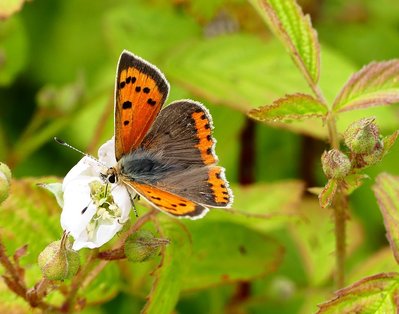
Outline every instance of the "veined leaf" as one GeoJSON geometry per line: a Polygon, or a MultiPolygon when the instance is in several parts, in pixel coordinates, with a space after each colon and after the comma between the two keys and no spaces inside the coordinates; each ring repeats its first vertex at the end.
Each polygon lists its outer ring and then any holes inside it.
{"type": "Polygon", "coordinates": [[[399,193],[399,177],[393,176],[387,173],[381,173],[376,179],[376,183],[373,187],[374,192],[381,211],[384,219],[384,223],[390,245],[397,263],[399,263],[399,201],[398,197],[399,193]]]}
{"type": "Polygon", "coordinates": [[[286,97],[278,99],[271,105],[261,107],[257,109],[254,109],[249,112],[249,116],[260,121],[272,121],[274,122],[279,121],[286,122],[292,120],[298,120],[316,117],[323,117],[327,114],[327,110],[326,106],[310,95],[298,93],[297,94],[287,95],[286,97]]]}
{"type": "Polygon", "coordinates": [[[182,282],[185,277],[191,257],[191,240],[187,231],[182,224],[175,220],[173,221],[169,219],[162,224],[162,236],[170,240],[170,242],[164,249],[161,263],[154,274],[155,280],[148,298],[148,300],[142,312],[144,314],[150,314],[154,313],[159,314],[163,313],[167,314],[172,313],[177,302],[181,290],[182,282]]]}
{"type": "Polygon", "coordinates": [[[358,72],[352,75],[334,101],[333,110],[337,112],[359,109],[375,106],[386,105],[399,102],[399,59],[380,62],[373,62],[365,66],[358,72]]]}
{"type": "Polygon", "coordinates": [[[396,273],[383,273],[365,278],[346,288],[340,290],[335,293],[335,298],[318,306],[320,307],[318,314],[337,313],[345,314],[354,313],[397,313],[399,300],[399,275],[396,273]]]}
{"type": "Polygon", "coordinates": [[[312,27],[309,15],[304,15],[301,9],[295,0],[250,0],[262,17],[267,23],[272,30],[280,39],[288,50],[295,63],[303,73],[310,84],[314,84],[318,82],[320,69],[320,49],[316,32],[312,27]]]}
{"type": "Polygon", "coordinates": [[[283,254],[283,248],[278,242],[259,232],[237,223],[218,221],[211,221],[203,219],[199,221],[186,221],[185,223],[192,234],[193,252],[191,263],[185,259],[184,264],[189,263],[187,275],[184,278],[183,288],[190,291],[209,288],[218,285],[241,281],[249,281],[275,271],[281,262],[283,254]]]}

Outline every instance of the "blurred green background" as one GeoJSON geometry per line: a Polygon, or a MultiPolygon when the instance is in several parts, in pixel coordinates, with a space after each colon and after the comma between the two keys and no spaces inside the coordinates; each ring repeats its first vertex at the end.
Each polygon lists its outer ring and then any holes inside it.
{"type": "MultiPolygon", "coordinates": [[[[234,184],[274,183],[290,179],[302,180],[306,186],[320,186],[326,183],[320,168],[320,154],[327,148],[326,131],[320,122],[296,124],[283,128],[260,124],[245,117],[248,110],[271,103],[274,99],[293,92],[308,91],[308,87],[280,44],[270,33],[251,5],[243,0],[181,0],[121,1],[36,0],[23,3],[15,1],[16,8],[21,5],[21,10],[2,11],[0,23],[0,160],[11,165],[14,178],[56,175],[62,178],[81,157],[74,152],[57,145],[51,138],[58,136],[80,149],[96,156],[98,147],[113,135],[113,99],[116,64],[122,50],[127,49],[156,65],[162,70],[172,86],[168,102],[183,98],[192,98],[205,103],[214,118],[215,136],[218,141],[216,149],[221,163],[226,168],[227,178],[234,184]]],[[[331,101],[351,74],[373,60],[386,60],[399,56],[399,2],[395,0],[304,0],[299,2],[305,12],[310,14],[321,44],[322,54],[321,86],[327,98],[331,101]]],[[[362,231],[348,232],[349,241],[360,242],[357,250],[349,256],[349,265],[355,265],[387,244],[381,216],[370,188],[376,175],[383,171],[398,174],[399,149],[397,144],[383,162],[365,171],[372,178],[351,196],[352,219],[359,222],[362,231]]],[[[263,307],[254,300],[249,311],[253,313],[272,313],[276,309],[286,309],[289,314],[301,308],[306,314],[306,306],[300,305],[305,288],[302,270],[297,272],[292,260],[298,259],[298,253],[290,248],[295,242],[274,229],[270,234],[284,243],[286,253],[284,262],[278,273],[268,278],[268,285],[254,283],[251,291],[266,293],[268,307],[263,307]],[[291,298],[289,303],[280,298],[284,292],[291,298]],[[302,287],[295,294],[291,294],[293,287],[302,287]]],[[[234,285],[205,290],[182,299],[178,305],[178,313],[217,313],[221,309],[219,295],[234,295],[234,285]]],[[[399,127],[399,109],[395,106],[386,107],[343,114],[337,124],[341,132],[356,118],[375,115],[382,132],[385,136],[399,127]]],[[[133,305],[121,294],[102,309],[105,313],[119,308],[119,313],[126,313],[133,305]]],[[[322,221],[329,220],[329,211],[309,209],[306,214],[322,215],[322,221]]],[[[235,196],[240,210],[245,210],[247,199],[235,196]]],[[[253,198],[260,198],[261,190],[253,198]]],[[[333,262],[333,251],[329,253],[333,262]]]]}

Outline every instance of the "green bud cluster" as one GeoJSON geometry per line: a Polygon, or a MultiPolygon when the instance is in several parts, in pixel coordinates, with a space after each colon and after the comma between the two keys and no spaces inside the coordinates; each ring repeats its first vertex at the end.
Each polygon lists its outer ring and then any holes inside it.
{"type": "Polygon", "coordinates": [[[324,152],[321,158],[322,163],[322,167],[325,174],[329,179],[341,179],[348,175],[350,171],[351,167],[351,163],[349,159],[345,154],[340,151],[336,149],[332,149],[324,152]]]}
{"type": "Polygon", "coordinates": [[[362,168],[373,165],[381,160],[383,156],[384,148],[383,142],[380,138],[380,134],[378,126],[375,123],[375,118],[371,117],[362,119],[351,124],[344,133],[344,137],[345,143],[351,152],[352,167],[357,168],[362,168]]]}

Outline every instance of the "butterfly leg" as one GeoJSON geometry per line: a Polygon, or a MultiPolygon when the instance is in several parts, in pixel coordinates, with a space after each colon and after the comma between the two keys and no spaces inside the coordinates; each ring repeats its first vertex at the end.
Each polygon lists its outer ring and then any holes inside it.
{"type": "Polygon", "coordinates": [[[140,198],[138,194],[136,194],[133,198],[129,189],[130,188],[126,188],[127,191],[129,195],[130,199],[136,218],[139,217],[138,214],[138,213],[135,206],[135,202],[136,198],[138,201],[140,198]]]}

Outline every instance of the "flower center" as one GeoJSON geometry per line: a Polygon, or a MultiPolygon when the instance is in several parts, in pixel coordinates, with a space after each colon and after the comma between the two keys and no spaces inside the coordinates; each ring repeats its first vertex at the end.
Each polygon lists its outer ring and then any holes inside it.
{"type": "Polygon", "coordinates": [[[87,226],[87,231],[90,239],[92,238],[98,226],[102,224],[112,224],[115,220],[120,218],[122,214],[121,210],[115,202],[111,193],[109,186],[98,181],[92,181],[89,185],[91,198],[93,202],[97,209],[90,222],[87,226]]]}

